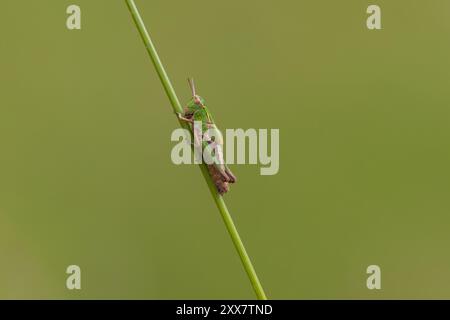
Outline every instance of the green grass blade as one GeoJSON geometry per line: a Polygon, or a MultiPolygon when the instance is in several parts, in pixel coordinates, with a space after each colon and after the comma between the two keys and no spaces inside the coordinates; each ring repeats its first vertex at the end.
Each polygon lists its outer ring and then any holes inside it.
{"type": "MultiPolygon", "coordinates": [[[[222,196],[216,190],[216,188],[209,174],[206,164],[202,163],[200,166],[201,171],[207,183],[212,196],[220,212],[228,232],[238,253],[243,265],[252,285],[258,299],[263,300],[267,299],[262,286],[237,230],[225,203],[222,196]]],[[[136,6],[133,0],[125,0],[131,14],[155,68],[167,95],[175,112],[182,113],[183,109],[162,63],[158,55],[155,47],[147,30],[136,6]]],[[[179,120],[181,127],[189,128],[187,124],[179,120]]]]}

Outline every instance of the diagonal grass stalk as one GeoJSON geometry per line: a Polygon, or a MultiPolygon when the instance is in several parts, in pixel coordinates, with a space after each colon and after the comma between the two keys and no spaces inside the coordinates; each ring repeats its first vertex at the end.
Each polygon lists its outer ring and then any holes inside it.
{"type": "MultiPolygon", "coordinates": [[[[228,232],[238,253],[243,265],[252,285],[258,299],[262,300],[266,300],[267,298],[250,259],[233,221],[233,220],[221,195],[219,195],[213,182],[210,177],[206,164],[202,163],[200,166],[201,171],[206,181],[212,196],[220,212],[228,232]]],[[[125,0],[131,14],[148,52],[162,84],[174,110],[177,113],[182,113],[183,109],[179,101],[175,91],[160,59],[158,55],[155,47],[147,30],[138,10],[133,0],[125,0]]],[[[179,119],[180,125],[185,128],[189,129],[188,125],[179,119]]]]}

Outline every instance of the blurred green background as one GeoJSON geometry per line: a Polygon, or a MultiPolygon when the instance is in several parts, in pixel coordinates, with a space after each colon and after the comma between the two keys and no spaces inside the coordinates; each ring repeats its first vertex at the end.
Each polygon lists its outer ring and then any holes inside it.
{"type": "MultiPolygon", "coordinates": [[[[449,83],[450,69],[450,2],[444,0],[352,1],[256,1],[148,1],[136,1],[182,102],[190,98],[186,78],[192,75],[221,128],[280,128],[280,174],[261,177],[258,165],[232,165],[240,181],[225,198],[268,296],[275,299],[348,298],[450,298],[450,215],[449,83]],[[382,291],[366,289],[366,268],[373,263],[382,267],[382,291]],[[378,4],[382,11],[382,31],[369,31],[366,27],[367,5],[378,4]]],[[[202,177],[196,166],[176,166],[170,162],[170,135],[177,122],[125,4],[122,0],[57,0],[31,1],[3,0],[0,28],[0,298],[86,298],[187,299],[254,298],[252,289],[202,177]],[[69,31],[66,27],[66,7],[72,3],[82,7],[82,31],[69,31]],[[67,265],[78,264],[82,270],[82,291],[69,291],[65,287],[67,265]]]]}

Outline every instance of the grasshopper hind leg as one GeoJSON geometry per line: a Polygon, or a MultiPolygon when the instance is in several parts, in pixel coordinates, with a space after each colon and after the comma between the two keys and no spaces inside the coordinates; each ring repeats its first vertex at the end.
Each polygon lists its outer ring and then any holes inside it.
{"type": "Polygon", "coordinates": [[[208,165],[208,169],[212,179],[215,185],[218,192],[218,193],[222,195],[229,191],[229,186],[227,181],[224,181],[224,177],[220,171],[216,166],[212,165],[208,165]]]}
{"type": "Polygon", "coordinates": [[[229,177],[229,181],[227,182],[234,183],[238,180],[237,179],[235,176],[227,166],[225,166],[225,172],[228,176],[229,177]]]}

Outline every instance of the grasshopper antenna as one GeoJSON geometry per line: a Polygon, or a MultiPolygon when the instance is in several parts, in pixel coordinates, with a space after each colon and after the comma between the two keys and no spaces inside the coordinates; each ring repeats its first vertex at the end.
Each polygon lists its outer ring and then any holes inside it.
{"type": "Polygon", "coordinates": [[[192,95],[194,99],[195,103],[202,107],[203,107],[203,105],[199,97],[196,93],[195,86],[193,78],[188,78],[188,82],[191,89],[192,95]]]}
{"type": "Polygon", "coordinates": [[[196,97],[196,93],[195,86],[193,78],[188,78],[188,82],[191,89],[192,95],[194,97],[196,97]]]}

